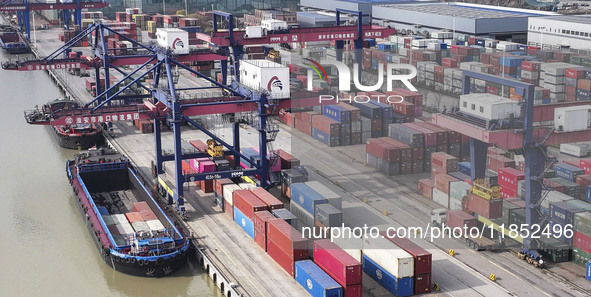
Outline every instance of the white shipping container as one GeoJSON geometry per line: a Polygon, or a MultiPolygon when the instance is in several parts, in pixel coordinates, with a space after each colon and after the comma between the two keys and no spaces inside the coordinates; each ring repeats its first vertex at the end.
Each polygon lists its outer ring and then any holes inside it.
{"type": "Polygon", "coordinates": [[[128,221],[125,215],[123,214],[113,214],[111,216],[113,220],[116,224],[119,223],[128,223],[128,221]]]}
{"type": "Polygon", "coordinates": [[[440,31],[438,32],[433,32],[430,34],[432,38],[441,39],[449,39],[453,38],[453,32],[450,32],[440,31]]]}
{"type": "Polygon", "coordinates": [[[525,198],[525,180],[519,180],[517,184],[517,196],[520,198],[525,198]]]}
{"type": "Polygon", "coordinates": [[[571,131],[579,131],[588,129],[589,113],[590,108],[591,110],[591,105],[584,105],[580,106],[576,106],[557,108],[554,111],[554,128],[560,131],[570,132],[571,131]]]}
{"type": "Polygon", "coordinates": [[[264,29],[269,30],[285,30],[288,28],[287,23],[286,21],[277,20],[273,19],[266,19],[261,21],[261,25],[264,29]]]}
{"type": "Polygon", "coordinates": [[[461,200],[457,200],[457,199],[450,198],[449,201],[449,209],[452,210],[462,210],[463,208],[463,204],[461,200]]]}
{"type": "Polygon", "coordinates": [[[164,232],[166,229],[162,223],[161,224],[160,220],[150,220],[146,222],[151,231],[158,232],[164,232]]]}
{"type": "Polygon", "coordinates": [[[519,106],[519,102],[491,94],[477,93],[464,95],[460,95],[460,111],[473,116],[487,120],[508,118],[511,113],[516,117],[520,116],[521,107],[519,106]]]}
{"type": "Polygon", "coordinates": [[[516,43],[506,42],[499,42],[496,46],[497,49],[505,51],[514,51],[518,50],[518,46],[520,46],[516,43]]]}
{"type": "Polygon", "coordinates": [[[485,40],[485,47],[488,48],[496,48],[496,46],[498,43],[498,41],[494,40],[487,40],[489,39],[485,40]]]}
{"type": "Polygon", "coordinates": [[[118,228],[119,233],[125,237],[131,236],[136,233],[135,232],[132,226],[129,222],[123,222],[125,223],[120,222],[116,224],[117,230],[118,228]]]}
{"type": "Polygon", "coordinates": [[[542,202],[540,206],[543,208],[547,209],[549,208],[549,204],[555,202],[566,201],[573,200],[574,198],[563,193],[556,191],[550,191],[546,197],[542,202]]]}
{"type": "Polygon", "coordinates": [[[363,238],[358,238],[354,236],[348,237],[350,236],[344,236],[340,237],[336,237],[331,239],[333,243],[334,243],[355,259],[360,262],[362,261],[362,256],[363,238]]]}
{"type": "Polygon", "coordinates": [[[150,229],[147,223],[143,221],[137,221],[131,224],[133,228],[136,233],[145,232],[149,232],[150,230],[150,229]]]}
{"type": "Polygon", "coordinates": [[[188,32],[181,29],[175,28],[157,28],[156,34],[158,45],[162,47],[170,49],[176,54],[188,54],[190,51],[189,47],[189,43],[188,32]]]}
{"type": "Polygon", "coordinates": [[[537,71],[528,71],[522,70],[521,73],[521,77],[524,79],[535,80],[540,78],[540,73],[537,71]]]}
{"type": "Polygon", "coordinates": [[[414,260],[412,256],[402,249],[382,236],[375,238],[368,236],[363,241],[363,246],[362,253],[371,259],[377,264],[397,278],[410,277],[414,276],[414,260]]]}
{"type": "Polygon", "coordinates": [[[239,186],[235,184],[225,184],[227,185],[223,185],[223,199],[229,203],[229,205],[233,205],[233,193],[235,190],[239,190],[241,189],[240,186],[239,186]]]}
{"type": "Polygon", "coordinates": [[[575,143],[563,143],[565,144],[560,144],[560,152],[566,154],[571,155],[576,157],[580,157],[587,156],[588,152],[588,148],[586,145],[575,143]]]}
{"type": "Polygon", "coordinates": [[[273,99],[290,98],[290,89],[289,68],[274,62],[266,60],[240,60],[240,76],[241,82],[246,86],[258,90],[267,90],[273,99]]]}
{"type": "Polygon", "coordinates": [[[541,86],[544,88],[548,89],[552,92],[557,93],[564,93],[566,88],[567,87],[563,84],[553,84],[545,82],[544,83],[540,83],[540,87],[541,86]]]}
{"type": "Polygon", "coordinates": [[[328,188],[317,181],[307,181],[309,182],[305,182],[305,184],[328,200],[329,204],[339,210],[342,210],[342,197],[338,194],[328,188]]]}
{"type": "Polygon", "coordinates": [[[544,77],[544,82],[552,84],[557,85],[565,84],[565,76],[558,76],[548,75],[546,72],[546,74],[544,77]]]}
{"type": "Polygon", "coordinates": [[[450,201],[449,196],[445,193],[436,188],[433,188],[432,191],[432,200],[442,206],[446,208],[449,208],[450,201]]]}
{"type": "Polygon", "coordinates": [[[247,26],[245,32],[245,38],[261,38],[263,35],[263,27],[259,26],[247,26]]]}
{"type": "Polygon", "coordinates": [[[246,189],[255,188],[256,186],[250,183],[239,183],[238,186],[242,189],[246,189]]]}

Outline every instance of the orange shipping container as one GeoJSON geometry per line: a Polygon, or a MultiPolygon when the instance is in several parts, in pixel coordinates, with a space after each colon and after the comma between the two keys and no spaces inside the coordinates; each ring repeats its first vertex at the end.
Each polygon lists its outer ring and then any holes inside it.
{"type": "Polygon", "coordinates": [[[130,223],[138,222],[139,221],[143,221],[141,214],[138,212],[129,212],[131,213],[126,213],[125,215],[129,222],[130,223]]]}

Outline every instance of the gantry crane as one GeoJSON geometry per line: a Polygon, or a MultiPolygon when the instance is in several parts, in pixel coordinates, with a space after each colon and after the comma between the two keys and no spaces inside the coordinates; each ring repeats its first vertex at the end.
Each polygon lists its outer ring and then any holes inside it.
{"type": "Polygon", "coordinates": [[[534,106],[534,85],[484,73],[463,70],[463,87],[462,94],[470,94],[471,86],[471,79],[478,79],[495,83],[516,89],[514,93],[523,97],[522,110],[522,118],[514,123],[514,127],[488,127],[483,124],[472,121],[468,122],[464,117],[452,114],[434,114],[433,119],[434,123],[470,137],[471,179],[477,180],[485,177],[487,154],[489,144],[493,143],[503,149],[523,151],[525,159],[525,169],[526,221],[530,237],[521,238],[524,246],[532,249],[537,248],[538,243],[536,239],[530,238],[535,224],[544,225],[548,220],[547,216],[541,212],[540,206],[549,189],[543,185],[543,174],[553,166],[557,159],[547,154],[547,145],[591,140],[591,130],[569,132],[555,131],[552,127],[538,126],[534,127],[534,123],[554,121],[554,108],[581,105],[585,105],[585,101],[556,103],[534,106]]]}
{"type": "Polygon", "coordinates": [[[108,68],[112,68],[125,75],[123,79],[110,86],[106,83],[105,91],[98,89],[94,99],[78,108],[46,112],[39,110],[25,112],[26,119],[30,124],[61,125],[75,123],[110,122],[149,118],[154,118],[155,158],[156,174],[163,174],[163,163],[173,161],[175,165],[175,191],[168,196],[170,204],[175,204],[180,213],[184,213],[184,191],[182,186],[185,182],[256,175],[260,176],[260,186],[265,187],[269,186],[268,172],[270,167],[267,160],[267,143],[273,140],[277,132],[274,127],[267,127],[267,118],[282,109],[328,104],[319,102],[318,94],[306,91],[293,93],[290,98],[271,98],[266,91],[252,90],[236,82],[229,86],[224,85],[188,67],[186,61],[199,61],[203,59],[217,59],[225,62],[228,57],[211,52],[195,52],[185,55],[175,55],[169,50],[154,46],[148,47],[125,37],[120,36],[133,43],[133,47],[140,50],[136,55],[118,56],[112,54],[114,49],[107,48],[104,31],[109,30],[114,34],[120,34],[101,24],[93,24],[55,52],[43,59],[3,65],[5,69],[22,70],[41,70],[42,66],[51,67],[68,62],[58,58],[67,53],[70,48],[80,40],[94,34],[95,38],[93,45],[95,55],[86,62],[79,61],[81,66],[95,67],[98,78],[102,66],[108,78],[108,68]],[[243,112],[251,112],[255,109],[258,120],[255,126],[259,133],[259,143],[260,165],[240,153],[240,128],[238,122],[233,125],[233,144],[229,144],[188,117],[198,115],[243,112]],[[181,142],[181,121],[185,121],[200,130],[219,145],[223,146],[224,155],[234,155],[235,165],[231,170],[205,173],[188,173],[182,171],[182,161],[186,159],[199,158],[210,156],[207,152],[183,154],[181,142]],[[211,83],[211,87],[202,87],[176,88],[174,67],[179,67],[211,83]],[[152,101],[137,102],[140,95],[122,96],[123,92],[150,73],[154,74],[154,85],[147,89],[152,101]],[[219,97],[188,100],[181,100],[176,92],[183,90],[214,89],[221,89],[226,94],[219,97]],[[174,139],[174,155],[163,154],[160,121],[164,119],[171,123],[174,139]],[[133,71],[125,74],[118,65],[140,65],[133,71]],[[240,158],[251,164],[249,168],[240,168],[240,158]],[[117,105],[109,105],[115,101],[119,101],[117,105]]]}
{"type": "Polygon", "coordinates": [[[64,24],[67,30],[69,28],[69,24],[71,9],[73,12],[75,25],[81,26],[82,17],[81,13],[82,9],[95,8],[103,8],[109,5],[105,0],[61,0],[47,1],[46,3],[32,2],[28,0],[10,0],[0,3],[0,12],[16,12],[18,25],[20,29],[25,31],[27,37],[30,41],[30,17],[31,11],[54,10],[61,10],[64,24]]]}

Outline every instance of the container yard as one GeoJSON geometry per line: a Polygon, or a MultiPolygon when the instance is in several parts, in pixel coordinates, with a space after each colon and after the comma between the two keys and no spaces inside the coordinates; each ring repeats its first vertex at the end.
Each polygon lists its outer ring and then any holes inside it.
{"type": "Polygon", "coordinates": [[[107,2],[84,2],[76,9],[64,3],[36,3],[24,8],[4,2],[1,18],[33,52],[27,56],[6,56],[1,69],[16,76],[31,71],[43,71],[61,91],[61,98],[46,98],[49,103],[24,110],[24,124],[54,127],[46,131],[68,139],[66,170],[81,216],[104,262],[88,264],[105,266],[110,278],[122,279],[122,274],[134,274],[139,282],[184,277],[184,265],[207,276],[210,288],[199,296],[520,296],[591,296],[591,104],[591,52],[566,46],[552,39],[527,44],[534,24],[543,19],[559,20],[557,13],[471,4],[401,3],[394,1],[326,1],[322,4],[301,0],[302,11],[255,8],[252,14],[211,10],[191,4],[174,14],[164,6],[158,14],[148,5],[111,11],[107,2]],[[102,133],[101,141],[87,139],[91,128],[102,133]],[[61,19],[50,15],[61,9],[61,19]],[[148,202],[129,202],[130,197],[148,202]]]}

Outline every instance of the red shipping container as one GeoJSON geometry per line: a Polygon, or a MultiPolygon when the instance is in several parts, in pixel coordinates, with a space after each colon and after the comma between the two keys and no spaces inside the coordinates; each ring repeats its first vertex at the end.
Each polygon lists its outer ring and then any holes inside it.
{"type": "Polygon", "coordinates": [[[500,155],[488,155],[487,158],[487,168],[493,171],[497,171],[501,168],[509,167],[514,169],[515,165],[515,161],[500,155]]]}
{"type": "MultiPolygon", "coordinates": [[[[414,116],[415,106],[413,103],[412,103],[404,101],[400,102],[390,103],[391,106],[393,106],[394,111],[400,114],[407,116],[414,116]]],[[[393,101],[398,99],[391,98],[392,102],[393,101]]]]}
{"type": "MultiPolygon", "coordinates": [[[[543,182],[544,185],[551,188],[556,191],[563,193],[564,193],[564,186],[561,184],[554,181],[548,179],[544,179],[543,182]]],[[[583,194],[582,192],[581,194],[583,194]]]]}
{"type": "Polygon", "coordinates": [[[158,218],[152,210],[141,210],[139,212],[142,218],[142,220],[147,221],[153,220],[157,220],[158,218]]]}
{"type": "MultiPolygon", "coordinates": [[[[294,277],[294,257],[286,253],[275,243],[268,238],[267,239],[267,252],[270,257],[289,274],[294,277]]],[[[300,259],[295,259],[296,260],[303,260],[308,257],[300,259]]]]}
{"type": "Polygon", "coordinates": [[[267,230],[266,225],[268,220],[279,219],[275,217],[274,218],[273,214],[268,211],[259,211],[255,212],[253,224],[254,224],[255,241],[263,250],[267,251],[266,240],[266,236],[267,230]]]}
{"type": "Polygon", "coordinates": [[[137,203],[133,203],[133,211],[135,212],[139,212],[143,210],[146,210],[151,211],[151,209],[147,203],[148,202],[135,202],[137,203]]]}
{"type": "Polygon", "coordinates": [[[228,201],[224,200],[224,211],[231,219],[232,221],[234,218],[234,209],[233,207],[228,201]]]}
{"type": "Polygon", "coordinates": [[[515,205],[520,207],[521,208],[525,208],[525,201],[519,198],[510,198],[503,201],[509,202],[515,205]]]}
{"type": "Polygon", "coordinates": [[[368,139],[366,146],[366,152],[388,162],[399,162],[401,153],[400,149],[389,143],[385,141],[381,138],[375,138],[373,139],[368,139]]]}
{"type": "Polygon", "coordinates": [[[569,68],[565,70],[565,76],[570,78],[581,79],[585,78],[585,76],[586,70],[584,69],[569,68]]]}
{"type": "Polygon", "coordinates": [[[458,181],[458,179],[449,175],[445,173],[443,173],[435,175],[435,181],[434,183],[436,188],[445,193],[449,195],[450,183],[454,181],[458,181]]]}
{"type": "Polygon", "coordinates": [[[517,193],[517,185],[519,180],[524,180],[525,176],[525,173],[513,168],[500,168],[498,171],[498,184],[502,187],[509,189],[517,193]]]}
{"type": "Polygon", "coordinates": [[[285,221],[283,220],[274,220],[268,221],[267,228],[267,241],[273,241],[283,252],[293,256],[293,259],[308,259],[308,240],[302,237],[302,234],[285,221]]]}
{"type": "Polygon", "coordinates": [[[317,116],[312,117],[312,127],[330,135],[336,135],[340,133],[340,123],[329,118],[324,116],[319,115],[317,116]]]}
{"type": "Polygon", "coordinates": [[[431,274],[422,274],[420,275],[415,275],[414,278],[414,293],[418,295],[418,294],[422,294],[431,292],[431,274]]]}
{"type": "Polygon", "coordinates": [[[204,181],[199,181],[198,184],[201,190],[205,193],[209,193],[214,192],[214,181],[212,180],[206,180],[204,181]]]}
{"type": "Polygon", "coordinates": [[[188,142],[194,147],[201,152],[206,152],[208,147],[207,144],[200,140],[192,140],[188,142]]]}
{"type": "Polygon", "coordinates": [[[222,195],[223,185],[233,183],[230,179],[224,178],[226,179],[215,179],[214,182],[214,190],[215,194],[219,197],[223,197],[222,195]]]}
{"type": "Polygon", "coordinates": [[[423,159],[424,151],[424,147],[412,147],[411,149],[410,147],[412,154],[412,160],[415,161],[422,161],[423,159]]]}
{"type": "Polygon", "coordinates": [[[345,287],[351,285],[362,284],[362,266],[360,262],[355,259],[339,247],[328,239],[323,240],[314,241],[314,262],[342,286],[345,287]]]}
{"type": "Polygon", "coordinates": [[[263,188],[258,187],[254,188],[248,189],[265,204],[267,205],[269,210],[284,208],[284,204],[278,199],[271,194],[266,190],[263,188]]]}
{"type": "Polygon", "coordinates": [[[578,159],[566,159],[568,160],[563,160],[560,162],[571,165],[572,166],[580,168],[579,165],[580,167],[580,160],[578,159]]]}
{"type": "Polygon", "coordinates": [[[454,172],[458,170],[458,162],[457,158],[446,153],[442,152],[436,152],[431,154],[431,163],[432,169],[437,169],[438,173],[445,173],[454,172]]]}
{"type": "Polygon", "coordinates": [[[290,154],[282,149],[278,149],[277,152],[280,158],[281,162],[281,169],[290,169],[295,166],[299,166],[300,164],[300,160],[294,157],[290,154]]]}
{"type": "Polygon", "coordinates": [[[576,178],[576,183],[580,185],[581,187],[581,195],[584,197],[583,200],[586,200],[586,192],[587,186],[591,185],[591,175],[578,175],[576,178]]]}
{"type": "Polygon", "coordinates": [[[404,123],[402,125],[412,129],[420,132],[424,134],[425,138],[425,146],[436,146],[437,144],[437,134],[433,131],[415,124],[416,123],[404,123]]]}
{"type": "Polygon", "coordinates": [[[362,297],[362,295],[363,289],[361,284],[357,284],[359,285],[352,285],[345,287],[343,287],[343,297],[362,297]]]}
{"type": "Polygon", "coordinates": [[[382,137],[380,139],[387,143],[388,143],[395,146],[396,147],[400,150],[400,159],[401,161],[405,160],[410,161],[412,158],[412,150],[410,146],[408,145],[388,137],[382,137]]]}
{"type": "Polygon", "coordinates": [[[403,237],[399,237],[392,233],[390,237],[385,231],[379,233],[386,238],[391,242],[408,253],[413,256],[414,260],[414,274],[430,274],[432,270],[432,254],[419,246],[407,238],[403,237]]]}
{"type": "Polygon", "coordinates": [[[447,130],[442,128],[438,126],[436,126],[426,122],[415,122],[414,124],[428,129],[437,133],[437,145],[447,145],[448,141],[448,134],[447,130]]]}
{"type": "Polygon", "coordinates": [[[254,213],[258,211],[268,210],[268,206],[262,201],[258,198],[250,191],[246,189],[241,190],[235,190],[233,193],[233,200],[234,206],[238,209],[247,217],[252,220],[254,219],[254,213]]]}
{"type": "Polygon", "coordinates": [[[422,179],[418,181],[417,186],[417,190],[423,197],[427,198],[432,199],[432,190],[434,186],[433,180],[429,179],[422,179]]]}
{"type": "Polygon", "coordinates": [[[573,242],[573,246],[587,251],[591,251],[591,236],[585,234],[580,232],[574,231],[573,242]]]}
{"type": "Polygon", "coordinates": [[[465,199],[464,204],[466,210],[483,216],[486,218],[491,219],[502,218],[502,207],[503,199],[492,199],[490,200],[473,194],[469,194],[467,199],[465,199]]]}
{"type": "Polygon", "coordinates": [[[588,158],[584,159],[580,159],[580,162],[578,167],[585,170],[585,174],[591,174],[591,158],[588,158]]]}
{"type": "Polygon", "coordinates": [[[130,224],[135,222],[142,221],[143,221],[141,214],[138,212],[128,212],[130,213],[125,213],[125,215],[130,224]]]}
{"type": "Polygon", "coordinates": [[[501,187],[501,197],[504,199],[509,199],[518,197],[517,192],[503,187],[501,187]]]}
{"type": "Polygon", "coordinates": [[[460,210],[448,210],[446,213],[446,225],[452,228],[462,228],[466,225],[468,229],[473,227],[477,227],[477,219],[473,216],[464,211],[460,210]]]}

